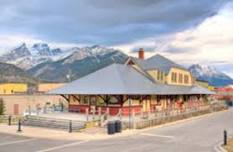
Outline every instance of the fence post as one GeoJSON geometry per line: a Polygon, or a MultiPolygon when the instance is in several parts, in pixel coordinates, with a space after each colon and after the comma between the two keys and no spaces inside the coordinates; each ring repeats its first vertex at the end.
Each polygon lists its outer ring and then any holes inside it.
{"type": "Polygon", "coordinates": [[[93,106],[92,109],[92,120],[94,121],[95,120],[96,110],[95,106],[93,106]]]}
{"type": "Polygon", "coordinates": [[[223,137],[224,135],[224,145],[227,145],[227,131],[225,129],[223,135],[224,133],[223,137]]]}
{"type": "Polygon", "coordinates": [[[86,120],[89,121],[89,112],[87,107],[85,110],[86,116],[86,120]]]}
{"type": "Polygon", "coordinates": [[[98,107],[98,114],[100,118],[101,116],[101,107],[98,107]]]}
{"type": "Polygon", "coordinates": [[[12,119],[11,114],[8,118],[8,126],[11,126],[11,123],[12,119]]]}
{"type": "Polygon", "coordinates": [[[22,132],[21,125],[21,119],[19,119],[18,122],[18,128],[17,132],[22,132]]]}
{"type": "Polygon", "coordinates": [[[69,133],[72,133],[72,120],[70,120],[69,123],[69,133]]]}
{"type": "Polygon", "coordinates": [[[135,121],[135,111],[136,110],[132,109],[132,119],[133,129],[137,128],[136,127],[135,124],[136,126],[135,121]]]}
{"type": "Polygon", "coordinates": [[[122,120],[122,109],[120,107],[119,112],[119,119],[122,120]]]}
{"type": "Polygon", "coordinates": [[[110,114],[110,110],[109,107],[107,107],[106,112],[106,119],[108,119],[110,114]]]}

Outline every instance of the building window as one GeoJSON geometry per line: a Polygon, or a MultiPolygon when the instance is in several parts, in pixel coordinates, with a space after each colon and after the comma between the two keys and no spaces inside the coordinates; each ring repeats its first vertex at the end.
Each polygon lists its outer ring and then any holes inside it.
{"type": "Polygon", "coordinates": [[[183,76],[180,72],[179,77],[179,83],[183,83],[183,76]]]}
{"type": "Polygon", "coordinates": [[[172,71],[172,75],[171,78],[172,82],[176,83],[177,81],[177,73],[173,72],[172,71]]]}
{"type": "Polygon", "coordinates": [[[160,80],[160,71],[158,69],[157,76],[157,80],[160,80]]]}
{"type": "Polygon", "coordinates": [[[163,72],[160,72],[160,75],[162,81],[163,79],[163,72]]]}
{"type": "Polygon", "coordinates": [[[173,83],[174,81],[174,73],[172,71],[171,80],[173,83]]]}
{"type": "Polygon", "coordinates": [[[158,70],[157,75],[157,80],[163,80],[163,72],[158,70]]]}
{"type": "Polygon", "coordinates": [[[190,76],[186,75],[184,77],[184,83],[187,84],[189,83],[189,77],[190,76]]]}

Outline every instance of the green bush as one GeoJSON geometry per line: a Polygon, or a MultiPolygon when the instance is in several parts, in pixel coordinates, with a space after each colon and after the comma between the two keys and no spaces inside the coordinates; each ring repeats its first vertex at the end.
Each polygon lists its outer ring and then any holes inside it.
{"type": "Polygon", "coordinates": [[[4,102],[2,98],[0,98],[0,115],[4,115],[5,109],[5,107],[4,102]]]}

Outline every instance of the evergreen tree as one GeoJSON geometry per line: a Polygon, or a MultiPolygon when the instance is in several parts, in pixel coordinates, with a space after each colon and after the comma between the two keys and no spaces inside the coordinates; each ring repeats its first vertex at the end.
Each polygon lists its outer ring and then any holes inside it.
{"type": "Polygon", "coordinates": [[[5,107],[4,102],[2,98],[0,98],[0,115],[4,115],[5,109],[5,107]]]}

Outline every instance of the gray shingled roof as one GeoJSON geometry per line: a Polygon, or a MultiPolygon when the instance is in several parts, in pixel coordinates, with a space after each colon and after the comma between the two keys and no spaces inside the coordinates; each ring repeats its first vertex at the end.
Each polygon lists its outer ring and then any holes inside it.
{"type": "Polygon", "coordinates": [[[134,61],[136,60],[136,62],[144,69],[142,70],[147,70],[156,69],[160,70],[166,73],[166,74],[169,73],[170,69],[173,67],[184,69],[186,69],[183,66],[179,65],[172,61],[158,54],[156,55],[151,57],[145,60],[139,60],[134,59],[134,61]]]}
{"type": "Polygon", "coordinates": [[[215,94],[214,92],[210,91],[207,89],[197,85],[189,86],[185,86],[169,85],[165,85],[161,84],[163,85],[157,85],[156,87],[160,88],[161,89],[160,91],[160,95],[180,95],[197,94],[215,94]]]}
{"type": "Polygon", "coordinates": [[[188,87],[168,85],[161,84],[157,84],[153,82],[142,74],[130,66],[119,64],[113,64],[81,78],[63,86],[57,89],[50,91],[49,94],[89,94],[87,95],[96,94],[123,94],[138,95],[153,94],[162,95],[185,94],[211,94],[213,93],[204,88],[197,86],[188,87]]]}
{"type": "Polygon", "coordinates": [[[155,84],[139,72],[130,66],[119,64],[113,64],[111,65],[106,67],[88,75],[72,82],[62,87],[49,92],[51,94],[151,94],[154,92],[155,88],[155,84]]]}

